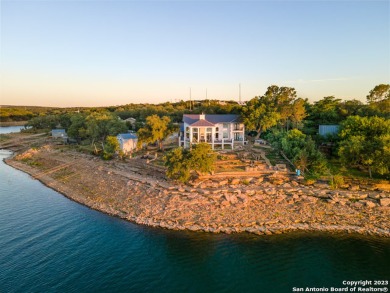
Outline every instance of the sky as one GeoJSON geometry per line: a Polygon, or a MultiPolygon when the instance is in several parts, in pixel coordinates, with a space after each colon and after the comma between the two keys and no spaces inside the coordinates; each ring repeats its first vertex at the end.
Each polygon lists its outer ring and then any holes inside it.
{"type": "Polygon", "coordinates": [[[131,103],[155,103],[190,99],[190,89],[192,99],[206,99],[217,99],[238,100],[240,83],[242,101],[263,95],[269,85],[294,87],[299,97],[315,101],[331,95],[341,99],[357,99],[364,101],[367,94],[378,84],[390,82],[390,1],[186,1],[149,1],[67,0],[37,1],[1,0],[0,61],[0,105],[32,105],[65,107],[121,105],[131,103]]]}

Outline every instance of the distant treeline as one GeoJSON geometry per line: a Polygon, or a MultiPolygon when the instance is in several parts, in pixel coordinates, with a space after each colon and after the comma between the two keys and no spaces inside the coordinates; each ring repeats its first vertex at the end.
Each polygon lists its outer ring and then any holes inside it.
{"type": "Polygon", "coordinates": [[[45,115],[60,115],[70,113],[83,113],[87,114],[97,112],[103,112],[107,111],[115,114],[121,118],[126,119],[132,117],[139,121],[145,121],[147,117],[155,114],[161,116],[169,116],[173,122],[180,122],[184,113],[192,112],[193,113],[199,113],[203,112],[219,114],[232,113],[240,113],[241,106],[237,102],[231,101],[204,100],[202,101],[182,101],[174,103],[146,104],[130,104],[118,106],[100,107],[73,107],[67,108],[49,107],[27,106],[12,106],[4,105],[0,107],[0,122],[19,121],[27,121],[35,117],[45,115]]]}

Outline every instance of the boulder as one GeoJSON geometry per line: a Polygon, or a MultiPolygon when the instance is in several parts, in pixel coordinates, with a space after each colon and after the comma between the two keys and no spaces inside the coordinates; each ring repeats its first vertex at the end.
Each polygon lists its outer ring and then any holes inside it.
{"type": "Polygon", "coordinates": [[[281,194],[277,197],[279,198],[276,198],[275,203],[277,204],[283,201],[287,196],[283,194],[281,194]]]}
{"type": "Polygon", "coordinates": [[[260,177],[256,179],[255,182],[257,184],[261,184],[264,180],[264,178],[262,177],[260,177]]]}
{"type": "Polygon", "coordinates": [[[380,201],[380,205],[383,206],[390,206],[390,198],[382,198],[378,201],[380,201]]]}
{"type": "Polygon", "coordinates": [[[347,204],[348,200],[344,199],[338,199],[338,203],[343,206],[345,206],[347,204]]]}
{"type": "Polygon", "coordinates": [[[223,186],[228,184],[228,180],[223,180],[219,182],[219,186],[223,186]]]}
{"type": "Polygon", "coordinates": [[[206,190],[199,190],[199,193],[205,195],[211,194],[210,193],[210,191],[206,190]]]}
{"type": "Polygon", "coordinates": [[[291,180],[291,185],[295,187],[300,185],[299,184],[298,182],[293,180],[292,182],[291,180]]]}
{"type": "Polygon", "coordinates": [[[240,183],[240,179],[236,178],[232,179],[232,180],[230,184],[232,185],[236,185],[240,183]]]}
{"type": "Polygon", "coordinates": [[[236,196],[234,195],[230,195],[230,197],[228,199],[230,203],[235,204],[239,201],[238,200],[236,196]]]}
{"type": "Polygon", "coordinates": [[[270,189],[265,190],[265,193],[268,195],[275,195],[276,194],[276,190],[274,188],[270,188],[270,189]]]}
{"type": "Polygon", "coordinates": [[[378,199],[381,197],[379,196],[381,195],[377,194],[370,193],[368,196],[369,198],[374,199],[378,199]]]}
{"type": "Polygon", "coordinates": [[[356,198],[361,199],[366,199],[368,196],[368,194],[360,194],[356,196],[358,197],[356,198]]]}
{"type": "Polygon", "coordinates": [[[360,186],[358,185],[351,185],[349,188],[349,190],[356,191],[360,190],[360,186]]]}
{"type": "Polygon", "coordinates": [[[367,200],[365,203],[368,208],[372,208],[376,206],[376,204],[374,202],[367,200]]]}
{"type": "Polygon", "coordinates": [[[252,196],[257,193],[256,192],[255,190],[246,190],[245,192],[248,196],[252,196]]]}

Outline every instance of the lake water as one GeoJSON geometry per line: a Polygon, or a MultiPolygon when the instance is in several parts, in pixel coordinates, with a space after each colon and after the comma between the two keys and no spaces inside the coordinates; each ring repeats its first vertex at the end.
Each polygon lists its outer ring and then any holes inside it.
{"type": "MultiPolygon", "coordinates": [[[[6,165],[1,160],[0,165],[0,292],[196,292],[292,292],[292,287],[343,287],[342,280],[388,280],[390,276],[390,239],[360,236],[298,233],[272,236],[260,236],[244,234],[230,235],[172,231],[136,225],[95,211],[71,201],[25,174],[6,165]]],[[[0,160],[11,154],[3,149],[0,153],[0,160]]]]}
{"type": "Polygon", "coordinates": [[[24,126],[1,126],[0,129],[0,134],[11,133],[16,132],[20,132],[21,129],[24,129],[24,126]]]}

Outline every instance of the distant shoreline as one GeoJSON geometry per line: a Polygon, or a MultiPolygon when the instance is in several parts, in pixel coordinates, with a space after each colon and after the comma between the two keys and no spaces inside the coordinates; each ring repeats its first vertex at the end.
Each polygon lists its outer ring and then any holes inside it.
{"type": "Polygon", "coordinates": [[[18,126],[23,126],[29,121],[14,121],[2,122],[1,120],[0,125],[0,127],[18,126]]]}

